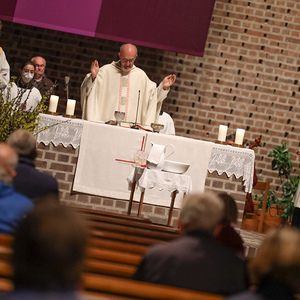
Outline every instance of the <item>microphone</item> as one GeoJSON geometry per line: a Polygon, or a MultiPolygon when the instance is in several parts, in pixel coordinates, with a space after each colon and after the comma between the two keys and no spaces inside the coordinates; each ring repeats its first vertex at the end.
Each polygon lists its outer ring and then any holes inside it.
{"type": "Polygon", "coordinates": [[[138,100],[137,107],[136,116],[135,123],[130,127],[134,129],[139,129],[139,127],[137,125],[137,120],[138,112],[140,97],[140,91],[139,89],[138,100]]]}
{"type": "Polygon", "coordinates": [[[68,86],[70,78],[69,76],[65,76],[65,87],[67,99],[66,97],[67,101],[69,98],[69,93],[68,86]]]}

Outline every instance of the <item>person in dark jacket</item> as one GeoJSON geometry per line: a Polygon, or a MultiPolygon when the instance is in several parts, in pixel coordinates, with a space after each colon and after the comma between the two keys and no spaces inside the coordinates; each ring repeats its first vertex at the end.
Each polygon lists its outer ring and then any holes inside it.
{"type": "Polygon", "coordinates": [[[181,210],[180,220],[182,236],[175,240],[168,243],[153,245],[146,253],[134,276],[134,279],[153,283],[166,285],[209,293],[228,295],[246,290],[248,286],[248,281],[245,262],[233,253],[234,252],[217,242],[213,237],[213,232],[218,224],[224,216],[224,204],[216,194],[207,192],[202,194],[190,194],[184,198],[181,210]]]}
{"type": "Polygon", "coordinates": [[[15,149],[19,156],[19,161],[16,169],[17,175],[13,179],[13,185],[18,192],[25,195],[33,201],[37,201],[48,195],[53,195],[52,198],[58,200],[58,194],[59,192],[57,180],[52,176],[48,174],[38,171],[35,167],[34,161],[37,155],[36,148],[36,139],[34,135],[27,130],[23,129],[18,129],[12,133],[9,137],[7,141],[8,144],[15,149]]]}
{"type": "MultiPolygon", "coordinates": [[[[53,88],[54,84],[45,74],[46,66],[46,61],[43,57],[39,56],[38,56],[31,58],[31,62],[35,65],[35,71],[34,78],[32,82],[32,85],[37,88],[40,92],[42,96],[46,96],[47,92],[52,88],[53,88]]],[[[49,105],[49,97],[47,97],[46,105],[49,105]]]]}

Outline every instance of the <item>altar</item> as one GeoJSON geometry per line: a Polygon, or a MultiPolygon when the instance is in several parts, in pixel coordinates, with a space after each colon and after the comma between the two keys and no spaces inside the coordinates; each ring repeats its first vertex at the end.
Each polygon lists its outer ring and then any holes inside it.
{"type": "MultiPolygon", "coordinates": [[[[47,115],[40,115],[40,127],[49,126],[49,129],[42,131],[38,136],[38,142],[42,142],[46,145],[50,143],[67,145],[71,144],[74,148],[80,146],[78,160],[72,190],[73,194],[77,192],[87,194],[118,199],[129,200],[130,192],[126,179],[134,168],[133,155],[142,148],[149,153],[151,142],[164,145],[171,144],[176,148],[174,154],[167,159],[187,163],[191,165],[185,174],[190,176],[192,180],[192,192],[203,192],[207,173],[217,171],[219,175],[224,173],[228,176],[242,177],[245,191],[251,192],[253,179],[254,157],[254,150],[245,149],[177,136],[172,136],[109,125],[102,123],[90,122],[78,119],[68,119],[60,117],[47,115]]],[[[170,207],[170,195],[168,191],[158,191],[154,189],[146,193],[144,203],[170,207]]],[[[175,208],[180,207],[182,198],[180,194],[176,199],[175,208]]],[[[134,200],[139,201],[138,193],[134,200]]]]}

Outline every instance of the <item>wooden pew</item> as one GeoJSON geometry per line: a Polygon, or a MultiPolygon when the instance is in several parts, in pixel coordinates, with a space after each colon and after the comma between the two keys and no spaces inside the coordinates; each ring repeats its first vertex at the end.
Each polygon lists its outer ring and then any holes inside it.
{"type": "MultiPolygon", "coordinates": [[[[87,273],[83,273],[82,278],[82,288],[87,292],[98,293],[103,296],[107,295],[109,300],[111,295],[133,298],[148,299],[190,299],[213,300],[223,299],[223,296],[214,295],[177,288],[135,281],[130,279],[117,278],[103,275],[98,275],[87,273]]],[[[4,288],[9,289],[9,281],[5,281],[6,278],[10,278],[12,273],[9,263],[0,261],[0,276],[3,280],[4,288]]],[[[99,299],[101,299],[99,295],[99,299]]]]}
{"type": "Polygon", "coordinates": [[[150,238],[141,236],[137,236],[133,234],[130,235],[121,233],[105,231],[99,229],[95,230],[96,229],[91,229],[90,232],[92,238],[100,238],[108,240],[117,241],[127,242],[133,244],[139,245],[148,246],[164,242],[160,239],[150,238]]]}
{"type": "Polygon", "coordinates": [[[122,225],[103,222],[97,221],[91,221],[87,220],[87,223],[89,227],[93,229],[98,230],[109,232],[114,232],[131,235],[137,236],[146,237],[157,239],[164,241],[169,241],[174,239],[178,237],[180,235],[178,234],[171,233],[160,231],[155,231],[138,227],[136,226],[124,226],[122,225]]]}
{"type": "Polygon", "coordinates": [[[118,241],[106,239],[100,238],[102,237],[98,237],[96,238],[90,238],[88,241],[88,246],[91,247],[95,248],[108,249],[118,251],[122,251],[120,252],[127,253],[143,255],[148,248],[148,246],[144,245],[139,245],[137,244],[124,241],[118,241]]]}
{"type": "MultiPolygon", "coordinates": [[[[108,249],[129,253],[143,255],[148,248],[148,246],[146,245],[138,245],[138,244],[125,241],[121,241],[111,240],[106,238],[102,238],[98,234],[96,238],[90,238],[88,241],[88,246],[94,248],[108,249]]],[[[11,247],[11,244],[13,240],[13,236],[9,235],[0,234],[0,247],[11,247]]]]}
{"type": "Polygon", "coordinates": [[[130,297],[144,299],[172,299],[177,300],[186,299],[190,300],[191,299],[195,300],[199,299],[204,300],[220,300],[225,298],[219,295],[215,295],[199,292],[189,290],[166,286],[149,283],[135,281],[130,279],[118,279],[113,277],[107,276],[90,274],[84,273],[82,277],[83,285],[87,291],[95,291],[104,292],[108,294],[120,295],[130,297]]]}
{"type": "Polygon", "coordinates": [[[123,215],[116,215],[112,217],[113,216],[102,214],[104,213],[98,214],[97,211],[92,213],[87,213],[78,209],[78,213],[83,216],[86,220],[100,221],[108,223],[117,224],[130,227],[134,226],[140,228],[156,231],[169,233],[177,235],[179,234],[179,229],[171,227],[160,225],[154,224],[147,222],[139,222],[135,220],[128,216],[124,219],[123,215]]]}
{"type": "Polygon", "coordinates": [[[115,262],[120,263],[125,263],[123,264],[138,266],[142,259],[142,255],[135,254],[125,253],[118,251],[107,249],[100,249],[96,248],[88,247],[86,253],[86,257],[91,258],[98,260],[115,262]]]}
{"type": "Polygon", "coordinates": [[[128,215],[115,213],[104,211],[92,209],[89,209],[76,206],[72,206],[71,208],[79,212],[84,213],[88,215],[97,215],[108,216],[112,218],[128,220],[135,221],[141,223],[151,223],[150,219],[143,218],[134,216],[130,216],[128,215]]]}
{"type": "MultiPolygon", "coordinates": [[[[111,275],[116,277],[125,278],[132,278],[136,271],[136,269],[142,258],[142,255],[137,255],[111,250],[107,250],[92,248],[87,247],[86,257],[84,263],[84,271],[93,273],[98,274],[111,275]]],[[[7,248],[1,245],[0,250],[0,261],[4,270],[9,270],[10,263],[10,259],[12,251],[11,248],[7,248]]]]}

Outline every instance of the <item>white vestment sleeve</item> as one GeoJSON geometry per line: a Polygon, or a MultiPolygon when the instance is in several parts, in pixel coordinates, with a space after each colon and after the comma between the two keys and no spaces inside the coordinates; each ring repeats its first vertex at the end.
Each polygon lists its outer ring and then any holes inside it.
{"type": "Polygon", "coordinates": [[[82,115],[82,119],[87,119],[87,101],[91,92],[93,85],[94,87],[94,81],[93,83],[91,73],[88,73],[84,79],[81,85],[81,99],[82,115]]]}
{"type": "Polygon", "coordinates": [[[163,86],[162,81],[157,88],[157,103],[156,114],[155,121],[156,123],[161,109],[162,108],[163,100],[167,97],[168,93],[170,90],[170,88],[168,88],[165,90],[164,91],[163,86]]]}
{"type": "Polygon", "coordinates": [[[0,50],[0,88],[2,89],[6,87],[9,82],[10,78],[10,67],[6,59],[6,57],[4,52],[1,47],[0,50]]]}
{"type": "Polygon", "coordinates": [[[158,102],[163,102],[163,100],[167,97],[168,93],[170,90],[170,88],[168,88],[165,90],[164,91],[162,81],[157,88],[157,102],[160,103],[158,102]]]}

